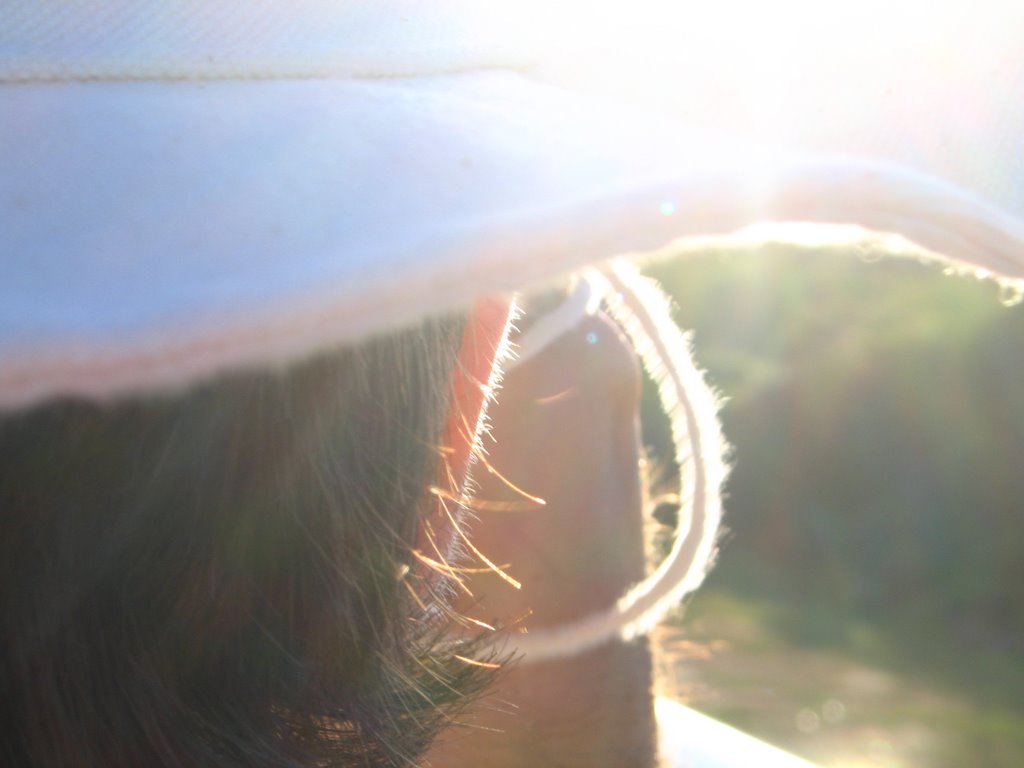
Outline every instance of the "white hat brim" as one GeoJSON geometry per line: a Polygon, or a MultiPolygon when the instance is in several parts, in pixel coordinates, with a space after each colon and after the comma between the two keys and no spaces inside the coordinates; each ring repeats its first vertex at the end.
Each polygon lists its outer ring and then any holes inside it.
{"type": "Polygon", "coordinates": [[[422,78],[22,83],[0,89],[0,240],[5,266],[0,285],[0,408],[62,395],[100,397],[178,387],[227,369],[281,362],[468,305],[480,295],[514,290],[596,260],[658,248],[682,236],[724,234],[763,220],[849,224],[902,235],[922,246],[1002,275],[1022,278],[1024,190],[1014,187],[986,188],[985,175],[960,177],[944,155],[904,161],[854,146],[821,144],[804,153],[770,150],[758,142],[729,142],[675,123],[509,72],[491,71],[422,78]]]}

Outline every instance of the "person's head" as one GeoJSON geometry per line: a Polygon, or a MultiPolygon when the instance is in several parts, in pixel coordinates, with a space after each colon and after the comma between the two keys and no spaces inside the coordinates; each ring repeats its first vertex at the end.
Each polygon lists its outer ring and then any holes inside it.
{"type": "Polygon", "coordinates": [[[464,321],[452,316],[312,358],[285,369],[231,373],[181,392],[98,403],[66,398],[0,416],[0,678],[6,701],[0,716],[0,750],[5,765],[214,766],[400,765],[419,754],[438,727],[468,702],[490,675],[458,659],[444,641],[451,619],[443,582],[427,577],[412,554],[434,498],[426,490],[444,477],[443,432],[464,321]]]}
{"type": "MultiPolygon", "coordinates": [[[[1013,24],[961,61],[955,98],[924,99],[923,114],[893,111],[892,87],[883,77],[855,90],[861,102],[829,110],[839,89],[825,79],[820,101],[802,99],[807,82],[790,83],[794,147],[771,150],[772,125],[702,113],[720,102],[691,87],[676,114],[658,116],[618,103],[605,91],[544,79],[589,5],[569,3],[561,16],[530,3],[286,0],[257,2],[125,0],[98,11],[93,1],[0,2],[0,545],[3,598],[0,759],[9,764],[246,765],[402,764],[482,682],[480,668],[451,653],[442,580],[411,552],[431,534],[433,504],[465,498],[462,466],[451,468],[451,418],[472,443],[479,407],[461,413],[455,401],[491,375],[491,353],[480,368],[462,359],[463,323],[481,298],[509,294],[628,253],[650,252],[681,237],[726,236],[761,222],[796,223],[812,239],[866,231],[899,236],[967,268],[1024,281],[1024,185],[991,169],[1019,169],[1016,134],[1015,89],[988,89],[988,61],[1017,72],[1021,48],[1013,24]],[[977,148],[1010,135],[1009,162],[982,162],[977,148]],[[918,142],[920,125],[943,125],[953,141],[918,142]],[[548,17],[569,20],[569,28],[537,29],[548,17]],[[728,121],[738,128],[732,144],[717,130],[728,121]],[[877,144],[903,136],[904,151],[877,144]]],[[[522,639],[530,658],[569,653],[649,628],[660,610],[700,582],[714,543],[722,469],[715,405],[682,343],[654,291],[617,266],[591,274],[628,335],[655,358],[652,368],[677,416],[675,434],[689,502],[700,508],[666,566],[591,622],[522,639]]],[[[943,8],[929,46],[893,45],[891,73],[926,72],[962,20],[943,8]]],[[[857,74],[840,45],[831,71],[857,74]]],[[[434,540],[438,570],[449,548],[434,540]]]]}

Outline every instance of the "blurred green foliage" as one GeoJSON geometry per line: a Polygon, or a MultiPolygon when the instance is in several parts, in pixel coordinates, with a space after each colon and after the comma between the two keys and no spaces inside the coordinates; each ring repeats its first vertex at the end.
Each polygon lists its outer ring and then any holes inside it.
{"type": "MultiPolygon", "coordinates": [[[[679,325],[694,330],[696,356],[712,384],[729,400],[720,417],[734,450],[726,503],[728,531],[722,554],[706,588],[773,603],[774,629],[796,646],[839,649],[962,689],[982,706],[1024,712],[1024,307],[1005,307],[994,283],[944,275],[940,269],[910,260],[865,261],[849,253],[772,247],[693,256],[649,268],[675,300],[679,325]]],[[[644,407],[645,438],[656,460],[671,455],[665,426],[652,403],[644,407]]]]}

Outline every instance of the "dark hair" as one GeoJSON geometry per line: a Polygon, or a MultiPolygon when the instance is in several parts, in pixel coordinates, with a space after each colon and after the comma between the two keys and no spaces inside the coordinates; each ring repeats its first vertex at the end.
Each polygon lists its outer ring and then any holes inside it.
{"type": "Polygon", "coordinates": [[[423,609],[416,598],[445,587],[418,575],[410,560],[428,487],[438,477],[439,444],[463,321],[446,319],[278,371],[233,374],[176,396],[103,404],[64,400],[0,418],[0,692],[0,761],[3,765],[178,766],[385,766],[410,764],[446,720],[487,682],[487,672],[453,657],[441,641],[451,617],[440,594],[423,609]]]}

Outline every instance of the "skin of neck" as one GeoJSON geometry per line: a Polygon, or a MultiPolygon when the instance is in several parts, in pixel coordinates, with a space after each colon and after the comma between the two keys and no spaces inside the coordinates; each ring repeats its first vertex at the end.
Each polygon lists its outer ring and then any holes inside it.
{"type": "MultiPolygon", "coordinates": [[[[471,572],[463,576],[468,591],[458,607],[464,614],[496,626],[511,627],[510,634],[571,622],[611,605],[629,586],[643,578],[645,565],[638,415],[641,376],[635,355],[616,326],[601,315],[585,318],[578,326],[508,374],[491,412],[493,445],[487,446],[486,462],[475,471],[482,505],[468,525],[475,546],[523,585],[518,591],[491,571],[471,572]],[[543,506],[529,501],[523,493],[545,499],[543,506]]],[[[441,768],[544,766],[606,768],[651,768],[656,762],[651,653],[646,638],[627,643],[611,642],[571,658],[535,664],[516,663],[504,672],[491,693],[439,737],[424,764],[441,768]]]]}

